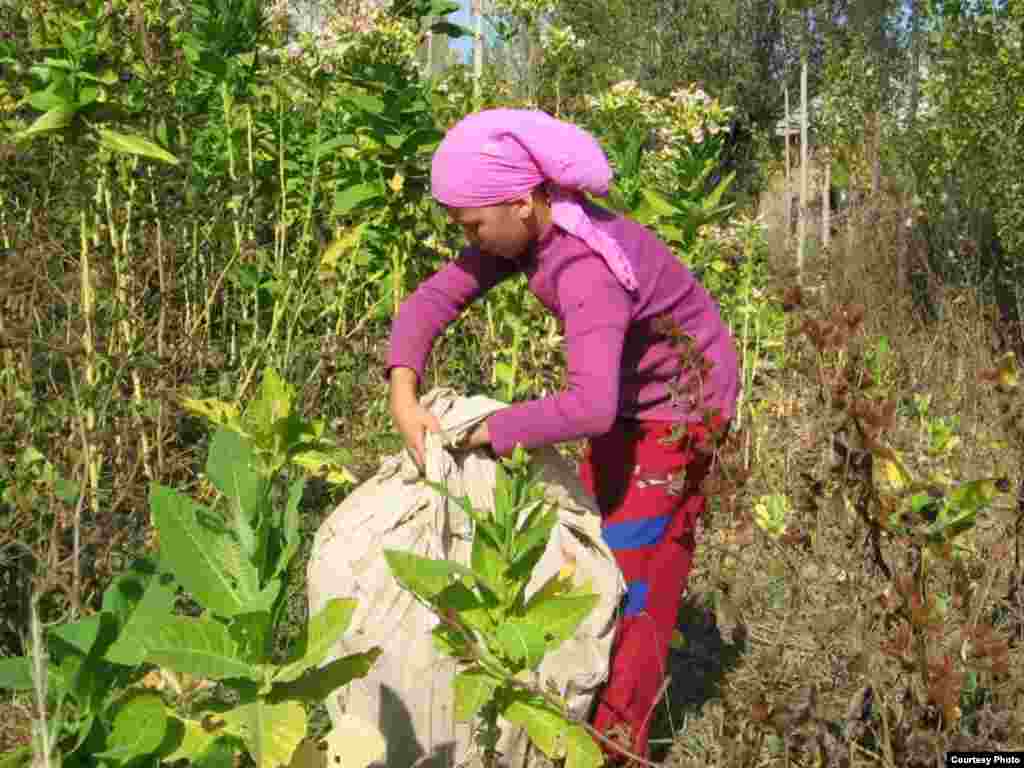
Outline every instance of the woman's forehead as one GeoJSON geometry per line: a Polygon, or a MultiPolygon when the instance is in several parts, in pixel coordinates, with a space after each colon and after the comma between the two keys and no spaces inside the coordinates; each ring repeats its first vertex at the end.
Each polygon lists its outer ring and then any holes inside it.
{"type": "Polygon", "coordinates": [[[490,213],[493,209],[489,207],[475,208],[456,208],[452,207],[448,209],[449,214],[456,223],[463,225],[471,225],[483,222],[489,217],[490,213]]]}

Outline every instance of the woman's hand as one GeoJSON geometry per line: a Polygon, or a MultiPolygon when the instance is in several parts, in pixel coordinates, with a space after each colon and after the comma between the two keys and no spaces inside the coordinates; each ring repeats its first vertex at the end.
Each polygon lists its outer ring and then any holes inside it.
{"type": "Polygon", "coordinates": [[[428,429],[432,432],[441,432],[441,426],[436,416],[420,404],[416,394],[417,380],[417,373],[409,368],[397,366],[390,371],[390,396],[389,401],[391,414],[396,427],[421,470],[425,469],[425,433],[428,429]]]}
{"type": "Polygon", "coordinates": [[[468,449],[481,448],[490,445],[490,437],[488,427],[486,421],[483,421],[469,434],[463,444],[468,449]]]}
{"type": "Polygon", "coordinates": [[[410,452],[421,469],[425,468],[425,434],[427,430],[435,433],[441,431],[441,425],[436,416],[417,401],[413,400],[393,402],[391,408],[392,416],[396,426],[410,452]]]}

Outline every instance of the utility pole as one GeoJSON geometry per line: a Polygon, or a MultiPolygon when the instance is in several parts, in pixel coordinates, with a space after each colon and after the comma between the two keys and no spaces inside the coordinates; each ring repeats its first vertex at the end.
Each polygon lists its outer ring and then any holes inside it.
{"type": "Polygon", "coordinates": [[[474,109],[480,109],[481,103],[481,83],[483,67],[483,0],[472,0],[471,10],[474,17],[474,49],[473,53],[474,75],[474,109]]]}
{"type": "Polygon", "coordinates": [[[807,100],[808,80],[807,52],[802,55],[801,82],[801,188],[798,227],[798,249],[797,260],[798,282],[802,284],[805,263],[808,208],[808,106],[807,100]]]}

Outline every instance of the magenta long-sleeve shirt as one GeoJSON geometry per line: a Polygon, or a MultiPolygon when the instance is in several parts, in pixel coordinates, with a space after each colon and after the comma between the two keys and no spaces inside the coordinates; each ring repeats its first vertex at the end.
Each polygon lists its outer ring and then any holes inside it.
{"type": "Polygon", "coordinates": [[[412,368],[422,381],[426,361],[436,337],[474,300],[505,279],[523,271],[532,293],[556,316],[562,325],[568,380],[566,389],[558,394],[505,407],[487,419],[493,450],[504,457],[520,442],[525,449],[604,434],[620,418],[660,421],[688,421],[702,418],[685,403],[672,404],[668,385],[693,373],[682,369],[678,353],[654,327],[656,318],[667,315],[673,318],[713,366],[701,391],[705,408],[718,409],[724,418],[733,418],[739,387],[738,362],[734,340],[713,299],[675,255],[650,230],[633,221],[588,204],[590,218],[620,243],[636,275],[639,289],[632,295],[621,286],[598,253],[557,227],[551,227],[522,262],[514,262],[466,248],[457,259],[423,282],[402,304],[392,326],[387,366],[412,368]]]}

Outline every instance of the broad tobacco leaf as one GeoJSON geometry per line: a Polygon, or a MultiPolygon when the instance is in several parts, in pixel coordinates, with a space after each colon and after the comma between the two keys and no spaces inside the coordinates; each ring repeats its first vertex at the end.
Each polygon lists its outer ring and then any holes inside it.
{"type": "Polygon", "coordinates": [[[205,399],[182,398],[181,402],[183,407],[215,424],[228,427],[237,431],[241,431],[240,413],[237,405],[211,398],[205,399]]]}
{"type": "Polygon", "coordinates": [[[150,755],[158,750],[164,740],[168,727],[168,713],[162,700],[157,694],[143,693],[129,699],[119,710],[114,719],[112,730],[107,738],[108,749],[95,755],[118,763],[124,763],[139,757],[150,755]]]}
{"type": "Polygon", "coordinates": [[[289,765],[298,746],[305,736],[307,724],[305,709],[298,701],[288,701],[278,704],[270,704],[263,700],[257,700],[224,713],[225,731],[241,738],[255,761],[257,768],[276,768],[289,765]]]}
{"type": "Polygon", "coordinates": [[[172,569],[177,580],[207,609],[220,616],[229,617],[253,610],[253,605],[260,593],[256,568],[245,556],[233,537],[233,532],[216,514],[177,491],[154,483],[150,492],[150,504],[154,523],[159,532],[162,556],[172,569]]]}
{"type": "Polygon", "coordinates": [[[330,600],[323,609],[310,619],[306,626],[306,633],[300,657],[280,668],[274,681],[289,682],[296,680],[307,670],[320,664],[347,630],[357,606],[356,600],[335,598],[330,600]]]}
{"type": "Polygon", "coordinates": [[[12,657],[0,659],[0,690],[11,690],[16,691],[31,690],[33,686],[31,663],[30,659],[26,657],[12,657]]]}
{"type": "Polygon", "coordinates": [[[569,722],[560,714],[539,699],[523,694],[518,694],[501,715],[510,722],[523,728],[534,745],[550,758],[556,760],[565,757],[565,768],[600,768],[604,763],[604,757],[599,747],[582,726],[569,722]]]}
{"type": "Polygon", "coordinates": [[[375,647],[365,652],[351,654],[335,660],[320,668],[310,668],[297,680],[287,683],[275,683],[268,698],[271,703],[294,699],[313,705],[321,703],[334,692],[355,680],[365,677],[381,654],[381,649],[375,647]]]}
{"type": "Polygon", "coordinates": [[[230,429],[222,427],[213,435],[206,465],[206,474],[215,487],[227,498],[231,508],[237,538],[244,554],[249,558],[256,558],[258,547],[257,528],[270,517],[270,480],[256,470],[256,458],[249,441],[240,434],[230,429]]]}
{"type": "Polygon", "coordinates": [[[260,681],[263,677],[260,669],[244,660],[227,626],[212,619],[171,616],[147,628],[146,661],[171,669],[177,672],[211,680],[242,679],[260,681]]]}
{"type": "Polygon", "coordinates": [[[432,601],[457,577],[463,576],[475,581],[476,575],[466,567],[451,561],[426,558],[402,551],[389,549],[384,551],[384,555],[393,575],[400,584],[424,600],[432,601]]]}
{"type": "Polygon", "coordinates": [[[531,602],[524,617],[525,621],[543,629],[548,650],[555,649],[572,636],[598,603],[600,599],[598,595],[588,594],[573,594],[566,596],[556,596],[531,602]]]}
{"type": "Polygon", "coordinates": [[[112,663],[128,666],[138,666],[145,660],[147,636],[150,628],[162,622],[173,614],[175,599],[174,585],[164,584],[158,576],[150,579],[140,600],[124,618],[117,639],[106,651],[105,658],[112,663]]]}
{"type": "Polygon", "coordinates": [[[505,656],[528,669],[534,669],[540,664],[547,649],[546,628],[527,619],[516,618],[505,622],[496,631],[494,637],[505,656]]]}
{"type": "Polygon", "coordinates": [[[490,700],[502,683],[499,679],[479,670],[468,670],[458,674],[453,681],[454,697],[454,715],[457,722],[470,722],[490,700]]]}

